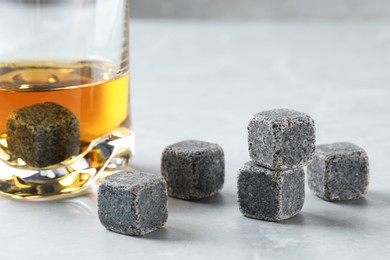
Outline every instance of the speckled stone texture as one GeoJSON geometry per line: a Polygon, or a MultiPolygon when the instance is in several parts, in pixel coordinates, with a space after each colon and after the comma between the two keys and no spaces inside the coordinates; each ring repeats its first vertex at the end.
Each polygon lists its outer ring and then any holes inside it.
{"type": "Polygon", "coordinates": [[[162,154],[161,167],[161,174],[166,179],[168,186],[168,194],[173,197],[189,200],[202,199],[213,195],[223,188],[225,172],[224,154],[223,150],[219,145],[202,141],[191,140],[187,140],[170,145],[165,148],[162,154]]]}
{"type": "Polygon", "coordinates": [[[248,141],[250,158],[257,164],[264,167],[275,170],[284,170],[292,167],[306,165],[312,158],[315,151],[315,128],[313,119],[306,114],[292,110],[284,109],[277,109],[273,110],[265,111],[256,114],[252,117],[248,125],[248,141]]]}
{"type": "Polygon", "coordinates": [[[165,180],[158,176],[151,174],[143,173],[135,171],[123,171],[104,178],[99,185],[97,198],[98,208],[98,213],[100,221],[104,227],[111,231],[122,234],[135,236],[144,235],[162,227],[166,222],[168,217],[167,204],[167,188],[165,180]]]}
{"type": "Polygon", "coordinates": [[[7,141],[10,152],[14,158],[21,158],[29,165],[35,167],[44,167],[61,162],[66,159],[79,153],[80,141],[80,132],[78,120],[73,113],[66,108],[55,103],[45,102],[22,108],[10,114],[7,123],[7,141]]]}
{"type": "Polygon", "coordinates": [[[313,161],[309,164],[307,169],[308,185],[311,191],[320,198],[330,201],[358,199],[366,194],[368,190],[369,178],[369,163],[367,154],[362,148],[350,143],[342,142],[317,146],[316,153],[313,161]]]}
{"type": "Polygon", "coordinates": [[[249,161],[239,170],[238,183],[238,202],[240,211],[247,217],[269,221],[281,221],[292,217],[299,213],[303,207],[305,196],[304,185],[305,187],[305,177],[303,168],[299,167],[282,171],[273,171],[257,165],[253,161],[249,161]]]}

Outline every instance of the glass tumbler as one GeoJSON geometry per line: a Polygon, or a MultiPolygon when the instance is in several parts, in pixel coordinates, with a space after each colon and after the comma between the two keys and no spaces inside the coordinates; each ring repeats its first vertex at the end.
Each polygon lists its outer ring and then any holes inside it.
{"type": "Polygon", "coordinates": [[[129,0],[0,0],[0,193],[16,198],[37,199],[46,199],[67,197],[83,190],[103,175],[126,167],[134,149],[134,136],[132,132],[130,113],[129,72],[129,0]]]}

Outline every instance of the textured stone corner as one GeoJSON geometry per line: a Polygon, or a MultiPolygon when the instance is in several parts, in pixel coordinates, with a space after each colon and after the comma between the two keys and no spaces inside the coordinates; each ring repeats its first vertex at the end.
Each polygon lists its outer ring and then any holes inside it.
{"type": "Polygon", "coordinates": [[[66,108],[55,103],[45,102],[22,108],[10,114],[7,123],[7,140],[8,146],[13,158],[20,158],[25,161],[28,165],[35,167],[46,167],[60,162],[79,153],[80,141],[80,134],[79,123],[75,115],[66,108]]]}
{"type": "Polygon", "coordinates": [[[167,182],[169,195],[181,199],[192,200],[205,198],[213,195],[223,188],[225,172],[224,151],[219,145],[202,141],[188,140],[173,144],[165,148],[162,154],[161,165],[161,173],[167,182]]]}
{"type": "Polygon", "coordinates": [[[167,187],[164,179],[155,175],[133,171],[124,171],[109,176],[103,179],[99,185],[98,190],[98,213],[100,221],[104,227],[111,231],[122,234],[135,236],[144,235],[162,227],[166,222],[168,217],[167,202],[167,187]]]}
{"type": "Polygon", "coordinates": [[[264,167],[275,170],[285,170],[290,168],[307,164],[313,157],[315,150],[315,127],[313,119],[309,116],[303,113],[292,110],[284,109],[276,109],[274,110],[264,111],[256,114],[252,117],[248,125],[248,148],[251,159],[257,164],[264,167]]]}
{"type": "Polygon", "coordinates": [[[364,196],[368,192],[369,178],[369,163],[367,154],[362,148],[350,143],[342,142],[317,146],[316,153],[313,161],[309,164],[307,169],[308,185],[311,191],[317,196],[327,201],[348,200],[357,199],[364,196]]]}
{"type": "Polygon", "coordinates": [[[258,166],[252,160],[240,168],[238,178],[238,200],[239,208],[244,216],[257,219],[269,221],[281,221],[292,217],[299,213],[303,207],[305,196],[304,186],[305,182],[304,170],[300,167],[282,171],[274,171],[258,166]]]}

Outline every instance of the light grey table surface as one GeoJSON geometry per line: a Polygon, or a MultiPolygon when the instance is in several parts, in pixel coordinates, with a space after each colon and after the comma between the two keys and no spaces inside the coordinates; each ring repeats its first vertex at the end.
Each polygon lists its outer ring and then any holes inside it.
{"type": "Polygon", "coordinates": [[[106,231],[98,221],[95,194],[62,201],[39,203],[17,202],[4,198],[0,200],[0,259],[246,259],[388,259],[390,251],[390,175],[388,171],[390,152],[390,23],[382,22],[361,23],[249,22],[142,21],[134,20],[131,26],[132,110],[136,135],[136,153],[132,162],[133,167],[158,174],[161,152],[166,145],[185,139],[199,139],[218,143],[224,148],[226,157],[226,179],[224,188],[220,194],[205,200],[194,202],[169,199],[169,218],[164,228],[144,237],[129,237],[106,231]],[[365,199],[348,202],[330,203],[317,198],[307,188],[305,204],[301,213],[292,219],[279,223],[266,222],[242,217],[236,202],[236,180],[238,168],[249,159],[246,138],[246,126],[251,115],[262,110],[281,107],[291,108],[310,114],[316,122],[318,143],[349,141],[364,147],[370,158],[370,189],[365,199]]]}

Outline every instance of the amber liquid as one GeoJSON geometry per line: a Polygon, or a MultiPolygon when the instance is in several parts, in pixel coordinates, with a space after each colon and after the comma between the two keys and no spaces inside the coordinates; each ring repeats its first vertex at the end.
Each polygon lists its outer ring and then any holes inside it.
{"type": "MultiPolygon", "coordinates": [[[[14,111],[24,107],[43,102],[54,102],[69,109],[79,120],[80,130],[80,141],[85,146],[80,148],[80,153],[94,141],[118,129],[131,129],[129,105],[129,76],[127,72],[118,72],[110,63],[89,61],[67,62],[61,61],[57,62],[34,62],[4,63],[0,64],[0,142],[5,149],[7,136],[6,130],[7,118],[14,111]]],[[[26,197],[31,193],[31,187],[26,191],[18,188],[30,184],[16,176],[7,175],[8,177],[2,179],[8,183],[0,186],[0,193],[14,193],[26,197]],[[9,184],[13,187],[12,192],[4,191],[4,187],[9,188],[9,184]]],[[[80,189],[89,178],[76,173],[61,178],[71,177],[71,180],[59,180],[51,184],[56,185],[56,192],[63,192],[57,186],[64,182],[70,187],[70,191],[80,189]]],[[[9,156],[4,151],[0,151],[0,160],[9,165],[22,167],[29,167],[18,162],[21,160],[8,163],[9,156]]],[[[35,190],[38,195],[46,195],[43,191],[35,190]]],[[[88,159],[90,164],[94,165],[93,156],[88,159]]],[[[0,180],[3,175],[0,167],[0,180]]]]}
{"type": "Polygon", "coordinates": [[[128,74],[119,75],[115,75],[110,64],[97,62],[76,62],[78,63],[62,64],[51,63],[50,65],[43,63],[38,65],[20,64],[7,64],[0,67],[0,133],[6,134],[6,124],[8,116],[14,111],[23,107],[38,103],[50,101],[61,105],[69,109],[79,119],[81,140],[88,142],[111,131],[124,124],[129,127],[128,117],[129,107],[129,85],[128,87],[129,78],[128,74]]]}

